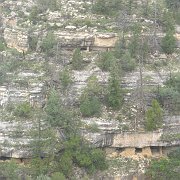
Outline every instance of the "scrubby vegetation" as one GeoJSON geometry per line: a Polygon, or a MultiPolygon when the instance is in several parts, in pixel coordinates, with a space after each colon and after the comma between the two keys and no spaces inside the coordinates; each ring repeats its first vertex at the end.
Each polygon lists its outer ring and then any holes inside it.
{"type": "Polygon", "coordinates": [[[159,160],[153,160],[151,163],[150,167],[148,168],[147,175],[153,180],[160,179],[164,180],[165,179],[174,180],[178,180],[180,176],[179,168],[180,162],[180,150],[178,147],[177,150],[174,151],[169,154],[167,158],[163,158],[159,160]]]}
{"type": "MultiPolygon", "coordinates": [[[[72,179],[80,170],[85,177],[90,175],[92,180],[96,173],[108,169],[108,164],[104,150],[96,147],[103,141],[109,140],[103,137],[109,134],[109,126],[116,127],[111,133],[142,132],[152,132],[160,129],[167,130],[168,126],[163,116],[178,116],[180,111],[180,86],[179,63],[179,52],[177,48],[176,27],[179,23],[180,9],[179,0],[148,1],[118,0],[74,1],[46,0],[36,0],[33,5],[28,5],[27,12],[23,1],[21,10],[20,4],[12,8],[11,4],[16,4],[16,0],[1,7],[3,18],[17,17],[17,25],[12,28],[19,27],[20,31],[27,30],[22,36],[16,34],[23,43],[23,48],[11,49],[11,45],[6,45],[3,36],[4,26],[0,20],[0,82],[1,88],[0,101],[2,120],[14,123],[28,124],[27,130],[23,131],[20,127],[11,134],[18,144],[14,145],[19,148],[23,137],[30,139],[30,144],[23,146],[22,150],[28,148],[31,160],[23,166],[12,161],[0,163],[0,176],[10,179],[33,179],[40,180],[45,179],[59,180],[72,179]],[[92,133],[101,134],[96,141],[88,141],[92,133]],[[27,41],[28,52],[24,49],[27,41]],[[15,99],[21,103],[14,103],[15,99]],[[19,135],[15,138],[15,132],[19,135]],[[19,95],[23,99],[18,99],[19,95]]],[[[178,179],[178,161],[173,156],[157,161],[153,161],[147,174],[153,179],[178,179]],[[173,169],[171,173],[166,172],[173,169]]],[[[165,135],[160,139],[170,142],[179,138],[179,133],[171,135],[165,135]]],[[[7,28],[11,28],[11,23],[16,23],[9,20],[7,28]]],[[[18,46],[20,42],[12,42],[18,46]]],[[[180,155],[176,151],[177,158],[180,155]]]]}

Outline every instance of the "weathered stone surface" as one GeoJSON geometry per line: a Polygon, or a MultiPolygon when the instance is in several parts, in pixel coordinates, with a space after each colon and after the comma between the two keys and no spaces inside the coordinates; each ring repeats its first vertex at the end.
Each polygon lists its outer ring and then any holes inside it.
{"type": "Polygon", "coordinates": [[[102,47],[107,48],[105,47],[109,48],[107,47],[111,48],[115,47],[115,45],[119,38],[118,38],[117,34],[111,33],[112,34],[108,33],[110,34],[99,34],[95,35],[95,40],[93,46],[98,47],[102,47]]]}
{"type": "MultiPolygon", "coordinates": [[[[118,39],[117,35],[113,33],[109,33],[99,34],[98,33],[92,34],[94,33],[76,32],[72,33],[68,32],[64,32],[60,31],[62,32],[55,32],[55,34],[59,40],[59,41],[61,45],[67,47],[65,46],[74,47],[90,47],[93,51],[93,49],[98,47],[103,48],[111,48],[115,47],[115,45],[118,39]]],[[[67,26],[67,29],[69,29],[73,30],[77,27],[73,26],[67,26]]]]}
{"type": "Polygon", "coordinates": [[[170,143],[161,141],[160,139],[163,133],[163,132],[160,131],[160,132],[138,133],[132,133],[116,134],[114,137],[112,147],[138,147],[140,148],[150,146],[163,146],[180,145],[180,140],[176,141],[170,143]]]}
{"type": "Polygon", "coordinates": [[[180,34],[180,26],[176,25],[176,33],[180,34]]]}
{"type": "Polygon", "coordinates": [[[4,38],[6,43],[8,47],[17,49],[20,52],[26,52],[28,49],[28,37],[26,29],[17,29],[5,28],[4,33],[4,38]]]}
{"type": "Polygon", "coordinates": [[[134,156],[135,154],[135,148],[131,147],[127,148],[125,148],[125,149],[121,154],[120,152],[121,156],[130,157],[134,156]]]}
{"type": "Polygon", "coordinates": [[[142,149],[142,155],[145,157],[152,157],[152,153],[150,147],[145,147],[143,148],[142,149]]]}

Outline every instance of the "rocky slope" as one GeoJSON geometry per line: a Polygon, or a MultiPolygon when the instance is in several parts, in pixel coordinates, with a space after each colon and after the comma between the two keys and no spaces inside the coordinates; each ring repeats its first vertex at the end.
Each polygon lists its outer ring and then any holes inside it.
{"type": "MultiPolygon", "coordinates": [[[[108,83],[109,73],[101,70],[97,65],[100,52],[107,51],[114,49],[119,39],[119,33],[116,23],[109,17],[93,14],[91,10],[92,1],[72,0],[73,1],[62,0],[58,9],[53,10],[49,9],[37,15],[35,19],[31,19],[33,6],[37,4],[33,0],[21,1],[22,0],[13,1],[7,0],[0,3],[0,9],[2,13],[0,15],[0,36],[4,39],[3,43],[7,46],[5,50],[0,52],[0,61],[1,69],[7,69],[5,76],[0,86],[0,115],[1,119],[0,124],[0,156],[19,158],[27,158],[29,154],[26,146],[31,139],[24,133],[29,129],[33,128],[32,119],[19,119],[10,112],[11,106],[23,102],[29,102],[32,107],[44,107],[49,89],[54,88],[60,89],[59,73],[65,66],[71,67],[73,50],[78,47],[82,50],[83,61],[86,65],[82,71],[71,70],[72,82],[65,94],[61,93],[60,94],[65,103],[76,107],[79,103],[79,98],[87,84],[88,77],[96,76],[101,86],[105,88],[108,83]],[[48,32],[52,32],[56,38],[57,44],[55,49],[56,55],[53,57],[47,57],[41,48],[41,43],[48,32]],[[30,39],[36,40],[36,46],[31,49],[31,43],[30,39]]],[[[148,153],[141,154],[145,155],[152,154],[150,146],[180,146],[180,139],[175,135],[179,135],[180,118],[179,114],[173,116],[165,108],[164,119],[164,124],[162,130],[157,132],[145,133],[143,121],[139,114],[139,109],[142,104],[141,97],[138,91],[143,83],[143,105],[146,110],[149,106],[152,99],[157,97],[156,91],[169,77],[171,73],[180,71],[180,57],[178,48],[180,47],[180,33],[178,24],[176,28],[177,49],[177,53],[172,54],[171,59],[163,53],[148,55],[148,62],[142,66],[142,77],[144,81],[140,82],[141,77],[138,65],[132,72],[124,73],[122,78],[121,85],[124,90],[124,104],[121,110],[117,111],[112,110],[103,105],[102,112],[100,117],[83,118],[82,134],[91,142],[96,146],[112,148],[113,150],[107,153],[112,161],[124,161],[128,164],[131,160],[127,159],[118,160],[120,156],[140,156],[135,152],[135,148],[140,148],[148,153]],[[124,154],[119,151],[114,150],[118,148],[134,148],[129,154],[124,151],[124,154]],[[155,62],[160,65],[154,67],[155,62]],[[92,129],[95,124],[96,130],[92,129]],[[175,140],[170,138],[175,136],[175,140]],[[138,140],[141,136],[142,141],[138,140]]],[[[143,157],[132,163],[132,168],[131,176],[135,172],[140,174],[144,172],[144,168],[148,160],[143,157]]],[[[108,173],[107,171],[104,176],[115,177],[122,176],[126,177],[128,169],[124,166],[119,169],[112,165],[108,173]]],[[[133,13],[130,18],[135,22],[142,18],[147,27],[151,26],[152,22],[133,13]]],[[[159,37],[163,35],[160,29],[159,37]]],[[[145,32],[145,37],[150,35],[145,32]]],[[[123,162],[118,162],[119,164],[123,165],[123,162]]],[[[130,38],[130,33],[126,38],[130,38]]]]}

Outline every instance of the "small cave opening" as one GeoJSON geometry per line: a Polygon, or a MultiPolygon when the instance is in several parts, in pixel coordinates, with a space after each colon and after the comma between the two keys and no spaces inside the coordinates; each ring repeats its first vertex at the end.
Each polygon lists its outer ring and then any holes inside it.
{"type": "Polygon", "coordinates": [[[135,154],[140,153],[142,153],[142,148],[135,148],[135,154]]]}
{"type": "Polygon", "coordinates": [[[161,153],[160,152],[160,148],[157,146],[151,146],[150,149],[151,147],[151,152],[153,155],[161,153]]]}
{"type": "Polygon", "coordinates": [[[4,161],[12,159],[9,157],[0,156],[0,161],[4,161]]]}
{"type": "Polygon", "coordinates": [[[118,147],[114,150],[116,150],[116,152],[120,153],[124,151],[125,149],[126,148],[118,147]]]}
{"type": "Polygon", "coordinates": [[[81,47],[80,50],[83,51],[87,51],[87,47],[81,47]]]}

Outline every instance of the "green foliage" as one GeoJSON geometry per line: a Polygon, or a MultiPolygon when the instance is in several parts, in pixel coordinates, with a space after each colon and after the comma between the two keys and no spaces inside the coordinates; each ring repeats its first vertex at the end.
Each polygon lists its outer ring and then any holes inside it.
{"type": "Polygon", "coordinates": [[[139,52],[140,48],[140,36],[141,30],[142,28],[140,24],[134,24],[136,25],[132,26],[132,31],[133,35],[129,44],[129,51],[131,55],[131,57],[136,58],[139,52]]]}
{"type": "MultiPolygon", "coordinates": [[[[73,174],[73,169],[74,165],[85,168],[88,173],[93,173],[97,170],[103,170],[107,168],[106,160],[105,155],[101,150],[96,150],[87,142],[83,138],[78,135],[78,132],[80,127],[79,122],[74,114],[66,107],[62,103],[59,99],[58,93],[54,90],[51,90],[47,102],[47,104],[43,112],[37,109],[34,113],[33,127],[28,134],[32,140],[29,146],[29,150],[32,155],[32,159],[28,167],[27,172],[23,171],[34,179],[48,179],[49,176],[52,175],[51,179],[69,179],[73,174]],[[58,131],[61,137],[57,136],[58,131]]],[[[89,90],[95,85],[91,82],[96,79],[92,77],[89,83],[89,90]]],[[[15,171],[14,179],[19,179],[15,177],[21,169],[17,168],[18,171],[15,171]]],[[[4,174],[6,171],[2,169],[4,174]]],[[[95,89],[94,93],[98,91],[95,89]]],[[[0,167],[0,174],[1,172],[1,165],[0,167]]]]}
{"type": "Polygon", "coordinates": [[[51,127],[58,127],[62,128],[67,136],[68,137],[77,132],[78,124],[79,126],[79,121],[76,116],[75,112],[72,111],[65,107],[62,102],[59,98],[59,97],[56,91],[54,90],[52,90],[49,95],[48,102],[47,100],[47,105],[45,109],[46,114],[47,112],[47,116],[46,120],[51,127]]]}
{"type": "Polygon", "coordinates": [[[179,10],[175,12],[174,18],[176,23],[176,24],[180,25],[180,7],[179,10]]]}
{"type": "Polygon", "coordinates": [[[75,49],[75,50],[73,54],[72,61],[72,68],[75,70],[81,70],[83,67],[83,58],[81,54],[81,52],[79,48],[75,49]]]}
{"type": "Polygon", "coordinates": [[[170,88],[172,87],[174,90],[179,92],[180,94],[180,73],[176,73],[172,75],[169,80],[166,81],[165,85],[170,88]]]}
{"type": "Polygon", "coordinates": [[[123,98],[122,91],[120,87],[120,83],[119,72],[118,72],[119,70],[116,65],[114,65],[111,70],[108,86],[108,93],[107,98],[108,106],[112,107],[113,109],[117,109],[121,107],[123,102],[123,98]]]}
{"type": "Polygon", "coordinates": [[[58,169],[62,171],[60,172],[64,172],[62,173],[67,177],[71,175],[72,171],[73,163],[72,154],[68,149],[59,157],[60,159],[58,161],[58,169]]]}
{"type": "Polygon", "coordinates": [[[53,50],[54,46],[58,43],[57,42],[53,33],[51,32],[50,31],[42,41],[41,47],[42,51],[46,53],[48,56],[52,56],[53,54],[53,50]]]}
{"type": "Polygon", "coordinates": [[[93,27],[94,25],[91,19],[87,18],[84,19],[80,18],[78,19],[76,19],[72,21],[73,25],[78,26],[76,27],[81,26],[93,27]]]}
{"type": "Polygon", "coordinates": [[[66,179],[64,175],[63,174],[59,172],[56,172],[52,174],[51,180],[65,180],[66,179]]]}
{"type": "Polygon", "coordinates": [[[0,178],[3,177],[8,178],[10,180],[17,180],[18,178],[19,170],[20,170],[16,162],[14,161],[11,161],[7,162],[0,162],[0,178]]]}
{"type": "Polygon", "coordinates": [[[131,14],[132,12],[133,2],[134,4],[133,0],[128,0],[127,2],[128,14],[131,14]]]}
{"type": "Polygon", "coordinates": [[[81,167],[83,167],[91,174],[98,170],[103,170],[107,169],[107,164],[105,158],[105,154],[102,150],[98,149],[91,148],[85,141],[82,141],[82,139],[78,137],[73,137],[64,145],[66,145],[65,147],[71,152],[74,162],[81,167]]]}
{"type": "Polygon", "coordinates": [[[163,23],[164,31],[166,32],[170,32],[174,33],[175,31],[175,21],[173,17],[173,14],[171,12],[167,11],[168,12],[164,12],[163,17],[163,23]]]}
{"type": "Polygon", "coordinates": [[[132,58],[129,52],[126,52],[122,57],[120,61],[122,69],[125,71],[133,71],[135,69],[136,65],[135,59],[132,58]]]}
{"type": "Polygon", "coordinates": [[[99,116],[100,114],[101,108],[101,104],[99,100],[99,96],[101,92],[101,88],[98,82],[98,80],[96,76],[91,76],[88,80],[87,86],[84,90],[84,91],[81,96],[80,101],[80,110],[83,116],[88,116],[86,117],[95,116],[93,115],[99,116]]]}
{"type": "Polygon", "coordinates": [[[51,180],[51,178],[45,175],[41,175],[37,177],[36,180],[51,180]]]}
{"type": "Polygon", "coordinates": [[[49,162],[50,162],[50,159],[48,158],[41,159],[40,157],[33,157],[30,162],[31,175],[34,177],[37,177],[41,179],[41,177],[43,178],[47,178],[48,171],[51,169],[49,162]]]}
{"type": "Polygon", "coordinates": [[[0,40],[0,52],[5,50],[5,44],[3,40],[1,38],[0,40]]]}
{"type": "Polygon", "coordinates": [[[169,110],[174,113],[177,112],[177,114],[180,110],[180,73],[175,73],[177,74],[173,74],[169,80],[167,80],[164,87],[160,88],[159,93],[159,99],[162,105],[163,105],[168,101],[169,106],[169,110]]]}
{"type": "Polygon", "coordinates": [[[116,15],[116,14],[118,11],[119,10],[122,8],[122,1],[120,0],[97,0],[93,6],[92,9],[94,13],[105,15],[111,16],[116,15]]]}
{"type": "Polygon", "coordinates": [[[100,131],[98,127],[98,124],[94,122],[94,123],[91,124],[86,126],[86,129],[91,131],[91,132],[95,133],[100,131]]]}
{"type": "Polygon", "coordinates": [[[98,14],[107,14],[108,13],[108,9],[106,4],[104,0],[99,0],[94,4],[93,9],[93,11],[98,14]]]}
{"type": "Polygon", "coordinates": [[[0,67],[0,84],[3,84],[7,79],[6,73],[6,69],[5,69],[2,67],[0,67]]]}
{"type": "Polygon", "coordinates": [[[102,52],[97,62],[97,64],[101,70],[106,71],[110,71],[112,65],[116,60],[114,57],[112,52],[102,52]]]}
{"type": "Polygon", "coordinates": [[[172,32],[167,32],[167,35],[166,33],[165,37],[162,38],[161,45],[163,52],[167,54],[172,54],[175,50],[176,45],[176,41],[175,37],[174,37],[172,32]]]}
{"type": "Polygon", "coordinates": [[[72,82],[71,75],[68,69],[66,68],[64,69],[62,69],[64,70],[59,73],[59,77],[61,84],[63,88],[63,90],[67,89],[72,82]]]}
{"type": "Polygon", "coordinates": [[[31,11],[28,18],[34,25],[37,24],[40,19],[38,15],[40,14],[40,11],[37,6],[35,6],[31,8],[31,11]]]}
{"type": "Polygon", "coordinates": [[[38,41],[38,37],[36,36],[28,36],[28,42],[30,51],[35,51],[37,46],[38,41]]]}
{"type": "Polygon", "coordinates": [[[87,96],[98,96],[96,97],[100,96],[100,95],[102,91],[102,89],[98,81],[98,78],[95,76],[90,76],[87,81],[87,85],[86,88],[85,88],[81,98],[83,99],[84,98],[87,96]]]}
{"type": "Polygon", "coordinates": [[[49,10],[54,11],[58,9],[58,7],[57,0],[35,0],[37,1],[37,5],[38,9],[42,12],[46,11],[47,9],[51,9],[49,10]]]}
{"type": "Polygon", "coordinates": [[[152,107],[147,110],[145,114],[146,119],[145,124],[145,128],[148,132],[149,131],[157,130],[157,129],[162,127],[163,119],[163,113],[161,108],[157,100],[153,100],[152,103],[152,107]]]}
{"type": "Polygon", "coordinates": [[[113,52],[115,57],[118,59],[120,59],[124,53],[126,47],[125,40],[121,39],[116,43],[114,52],[113,52]]]}
{"type": "Polygon", "coordinates": [[[17,106],[14,111],[13,114],[16,116],[26,118],[30,118],[32,114],[32,108],[28,102],[24,102],[18,105],[17,106]]]}
{"type": "Polygon", "coordinates": [[[168,155],[168,158],[163,158],[159,160],[153,160],[150,165],[147,172],[145,173],[151,178],[149,179],[155,180],[159,179],[160,180],[166,180],[164,179],[173,180],[179,180],[180,174],[179,168],[180,166],[180,150],[178,147],[178,149],[172,152],[168,155]]]}
{"type": "Polygon", "coordinates": [[[170,8],[172,10],[176,11],[180,8],[180,4],[179,0],[165,0],[166,3],[168,8],[170,8]]]}
{"type": "Polygon", "coordinates": [[[81,103],[80,108],[80,112],[81,110],[82,115],[87,117],[94,116],[94,115],[99,116],[101,111],[101,104],[97,97],[86,97],[86,99],[84,99],[81,103]]]}

